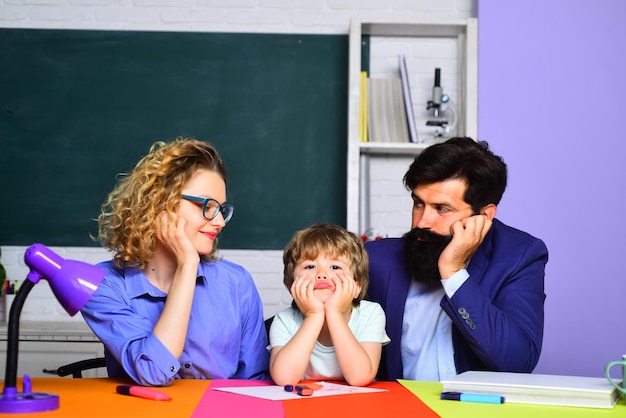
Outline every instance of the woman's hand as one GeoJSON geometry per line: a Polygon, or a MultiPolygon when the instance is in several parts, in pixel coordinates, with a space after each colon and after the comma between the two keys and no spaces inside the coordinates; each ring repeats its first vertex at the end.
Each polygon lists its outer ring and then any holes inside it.
{"type": "Polygon", "coordinates": [[[157,226],[156,230],[158,238],[169,251],[173,254],[177,261],[177,265],[183,265],[187,263],[193,263],[198,264],[200,259],[198,253],[186,232],[187,221],[184,218],[180,218],[176,215],[171,215],[166,212],[162,212],[157,219],[157,226]]]}

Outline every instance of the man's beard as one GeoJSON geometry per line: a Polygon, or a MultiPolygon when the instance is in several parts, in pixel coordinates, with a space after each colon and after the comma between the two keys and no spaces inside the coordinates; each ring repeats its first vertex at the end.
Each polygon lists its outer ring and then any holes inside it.
{"type": "Polygon", "coordinates": [[[452,239],[450,235],[441,235],[433,233],[426,229],[414,228],[403,236],[405,247],[405,258],[407,266],[413,280],[423,285],[427,288],[434,288],[442,285],[440,283],[441,278],[438,266],[438,260],[442,252],[452,239]]]}

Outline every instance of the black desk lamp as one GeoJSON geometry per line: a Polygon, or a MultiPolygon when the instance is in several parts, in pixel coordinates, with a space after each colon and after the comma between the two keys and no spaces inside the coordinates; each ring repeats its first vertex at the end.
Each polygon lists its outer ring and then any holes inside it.
{"type": "Polygon", "coordinates": [[[30,269],[27,279],[20,286],[10,309],[8,327],[6,369],[4,389],[0,397],[0,413],[21,413],[38,412],[54,410],[59,408],[59,396],[54,394],[33,392],[30,378],[27,374],[23,378],[23,391],[19,393],[16,387],[19,337],[19,319],[24,302],[33,287],[42,279],[48,280],[50,286],[56,298],[71,316],[75,315],[87,302],[100,284],[105,274],[104,270],[83,262],[64,259],[42,244],[34,244],[26,250],[24,257],[25,263],[30,269]]]}

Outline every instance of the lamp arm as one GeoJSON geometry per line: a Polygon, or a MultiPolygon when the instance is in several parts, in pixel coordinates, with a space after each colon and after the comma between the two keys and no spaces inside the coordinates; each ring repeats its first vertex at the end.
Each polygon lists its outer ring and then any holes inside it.
{"type": "Polygon", "coordinates": [[[29,280],[24,280],[20,286],[11,306],[8,324],[6,368],[5,371],[5,388],[15,388],[17,379],[18,350],[19,342],[19,325],[20,315],[26,298],[35,284],[29,280]]]}

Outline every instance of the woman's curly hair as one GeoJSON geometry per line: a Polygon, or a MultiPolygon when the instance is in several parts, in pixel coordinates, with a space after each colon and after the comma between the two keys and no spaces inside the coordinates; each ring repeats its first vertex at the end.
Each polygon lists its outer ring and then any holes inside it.
{"type": "MultiPolygon", "coordinates": [[[[155,227],[155,218],[164,211],[172,214],[176,212],[181,199],[181,191],[184,186],[199,169],[206,169],[219,174],[226,183],[227,174],[222,160],[216,149],[208,143],[191,138],[179,138],[169,143],[158,141],[151,146],[148,154],[139,160],[132,172],[119,174],[117,184],[101,207],[101,212],[98,218],[98,239],[104,247],[114,251],[114,264],[120,268],[129,265],[144,268],[153,255],[157,239],[155,227]]],[[[204,258],[211,260],[216,258],[217,240],[212,252],[204,258]]]]}

